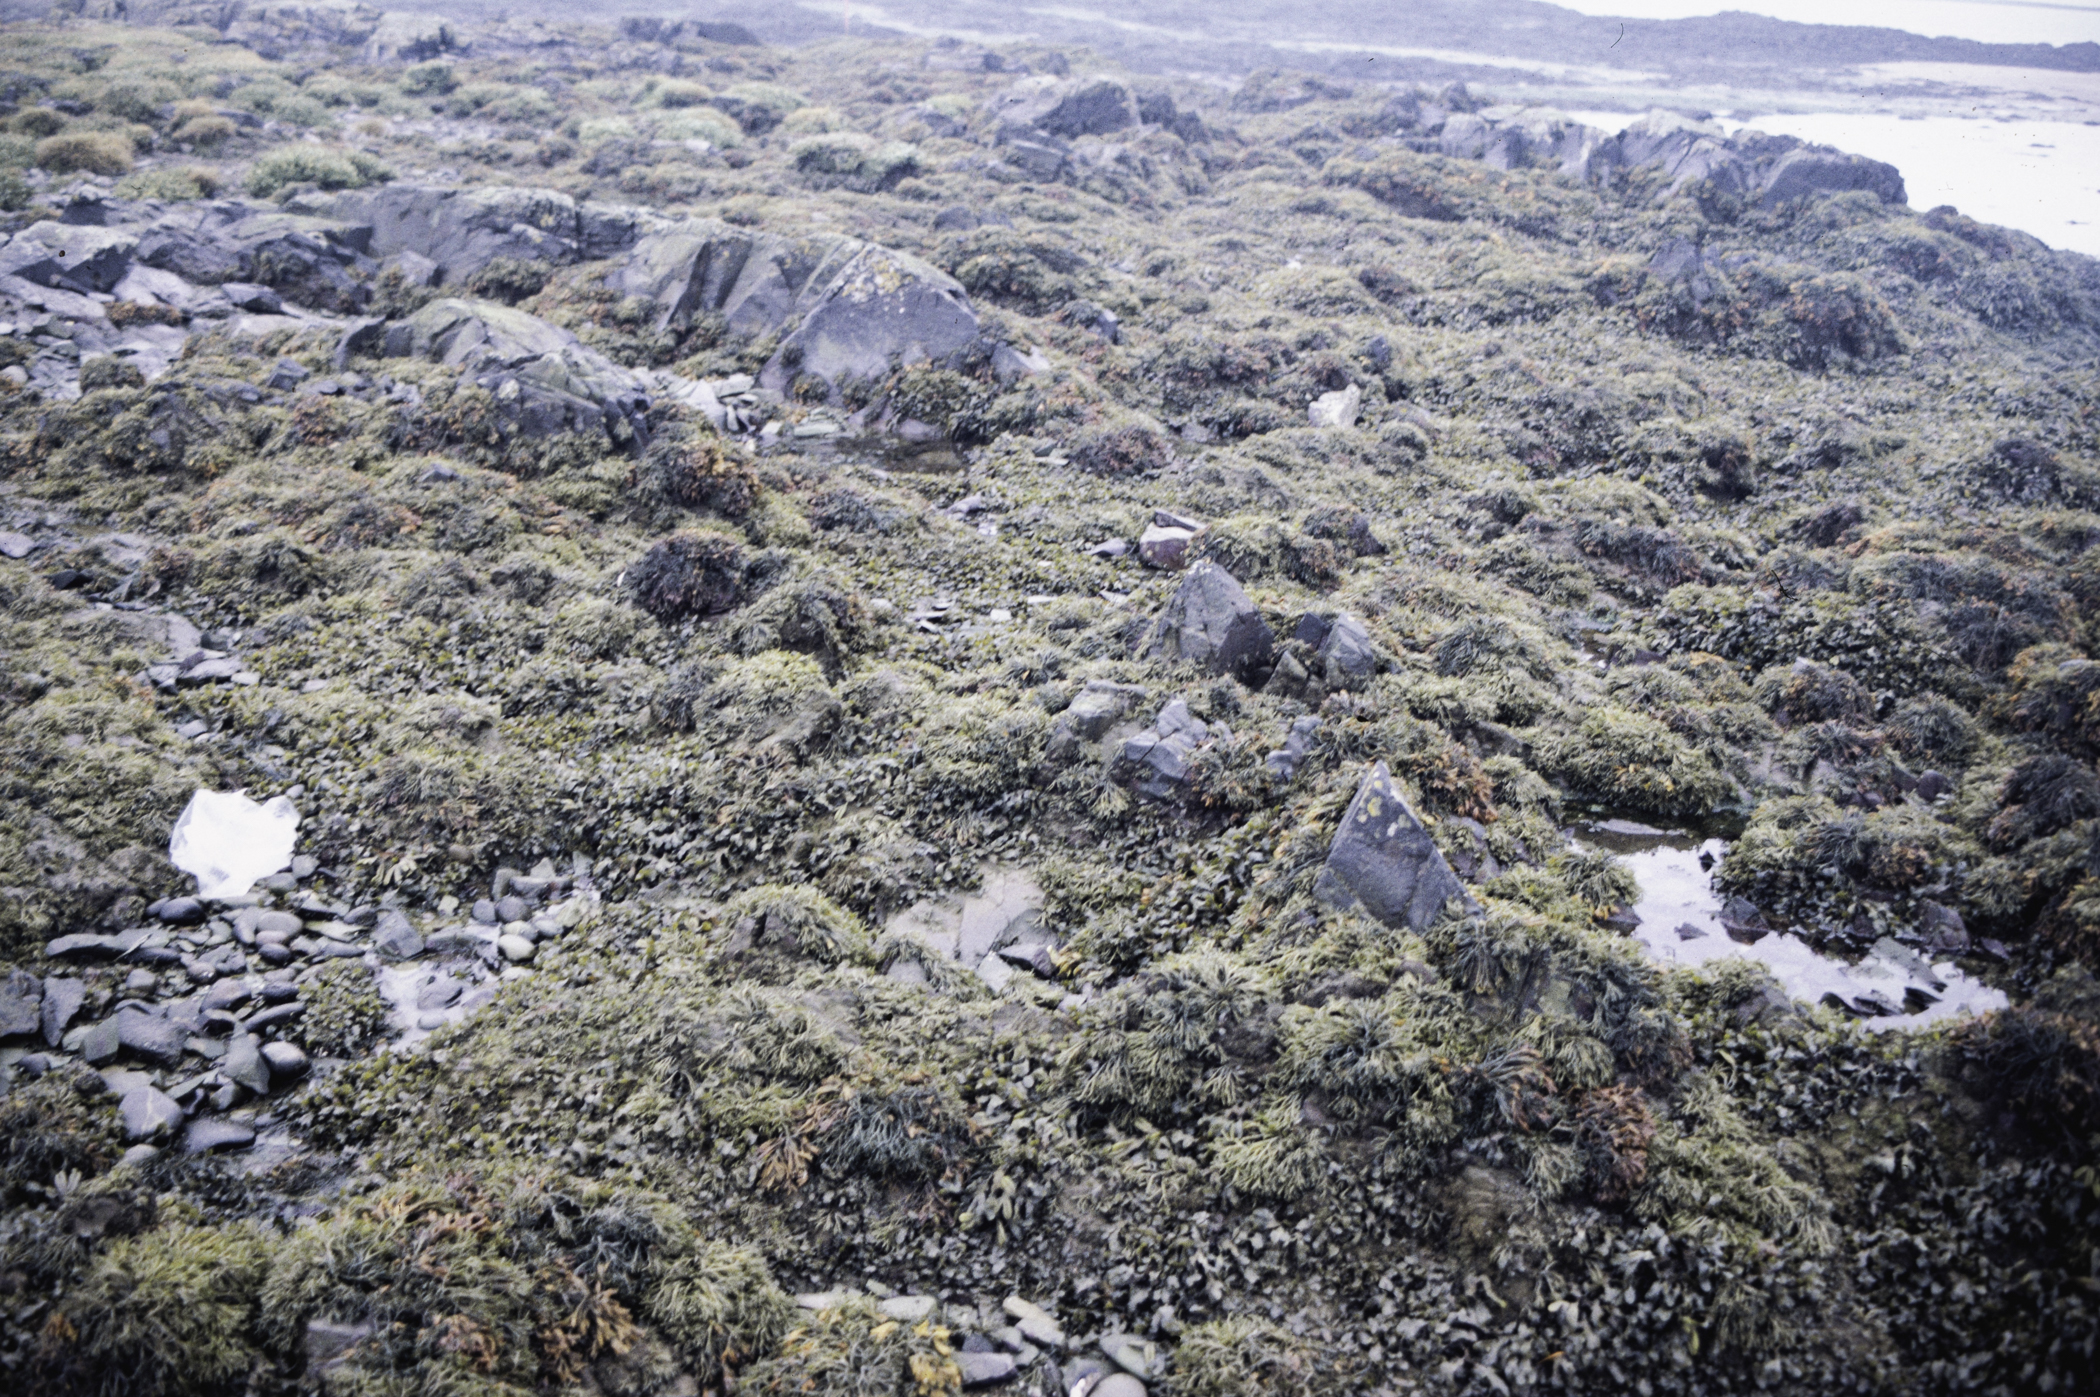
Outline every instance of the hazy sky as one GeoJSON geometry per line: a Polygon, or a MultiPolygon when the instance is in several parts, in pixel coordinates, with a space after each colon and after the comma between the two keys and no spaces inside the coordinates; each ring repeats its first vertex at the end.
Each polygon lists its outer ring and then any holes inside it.
{"type": "Polygon", "coordinates": [[[1867,25],[1904,29],[1932,36],[1952,36],[1992,42],[2061,44],[2084,41],[2100,42],[2100,3],[2088,0],[1737,0],[1570,0],[1552,2],[1588,14],[1635,18],[1679,18],[1742,10],[1804,23],[1867,25]]]}

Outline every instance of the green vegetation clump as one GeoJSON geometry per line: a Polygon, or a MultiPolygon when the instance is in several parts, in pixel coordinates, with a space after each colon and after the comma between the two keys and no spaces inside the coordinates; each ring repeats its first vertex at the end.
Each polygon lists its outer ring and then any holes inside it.
{"type": "Polygon", "coordinates": [[[1622,708],[1603,706],[1592,710],[1574,730],[1542,749],[1539,755],[1546,768],[1566,780],[1573,791],[1607,807],[1671,818],[1702,819],[1712,814],[1733,792],[1729,780],[1710,760],[1659,721],[1622,708]]]}
{"type": "Polygon", "coordinates": [[[36,165],[55,174],[79,172],[109,176],[123,175],[131,171],[135,154],[132,142],[124,136],[107,132],[80,132],[49,136],[37,142],[33,158],[36,165]]]}
{"type": "Polygon", "coordinates": [[[256,198],[269,198],[295,185],[312,184],[324,189],[355,189],[394,178],[392,170],[380,160],[361,151],[314,147],[293,147],[274,151],[257,160],[248,172],[243,186],[256,198]]]}
{"type": "Polygon", "coordinates": [[[210,1397],[244,1381],[259,1356],[252,1337],[271,1247],[264,1233],[248,1224],[216,1225],[171,1224],[135,1237],[119,1238],[102,1251],[46,1324],[38,1359],[40,1391],[86,1393],[120,1388],[154,1397],[210,1397]]]}

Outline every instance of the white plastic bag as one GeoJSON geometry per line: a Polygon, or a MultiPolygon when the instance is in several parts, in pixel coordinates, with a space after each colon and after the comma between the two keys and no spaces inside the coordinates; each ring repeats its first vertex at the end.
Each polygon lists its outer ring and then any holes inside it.
{"type": "Polygon", "coordinates": [[[257,880],[289,867],[300,815],[289,799],[280,795],[261,805],[236,792],[218,792],[199,789],[174,825],[169,847],[170,862],[199,879],[199,897],[220,898],[246,895],[257,880]]]}

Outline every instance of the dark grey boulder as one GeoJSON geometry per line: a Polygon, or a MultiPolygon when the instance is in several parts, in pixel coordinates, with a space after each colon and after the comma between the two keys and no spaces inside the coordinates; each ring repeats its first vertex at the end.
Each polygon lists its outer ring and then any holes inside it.
{"type": "Polygon", "coordinates": [[[85,981],[61,977],[49,977],[44,981],[40,1012],[40,1026],[47,1046],[56,1047],[86,1001],[87,989],[85,981]]]}
{"type": "Polygon", "coordinates": [[[1315,887],[1315,896],[1336,909],[1357,906],[1388,925],[1423,932],[1433,923],[1451,901],[1470,911],[1475,905],[1381,761],[1365,779],[1345,813],[1315,887]]]}
{"type": "Polygon", "coordinates": [[[1352,615],[1344,613],[1334,619],[1316,653],[1324,667],[1324,680],[1329,689],[1342,689],[1358,684],[1376,673],[1378,661],[1377,652],[1363,623],[1352,615]]]}
{"type": "Polygon", "coordinates": [[[82,294],[109,293],[126,274],[140,241],[136,230],[71,225],[47,220],[31,224],[0,249],[0,276],[15,276],[38,286],[82,294]]]}
{"type": "Polygon", "coordinates": [[[119,1112],[126,1139],[133,1142],[160,1136],[181,1123],[183,1116],[182,1108],[168,1095],[149,1085],[140,1085],[127,1092],[120,1101],[119,1112]]]}
{"type": "Polygon", "coordinates": [[[990,104],[1003,133],[1016,136],[1031,131],[1065,139],[1107,135],[1139,125],[1137,105],[1130,90],[1118,81],[1103,77],[1060,78],[1046,75],[1024,78],[994,97],[990,104]]]}
{"type": "Polygon", "coordinates": [[[606,281],[607,288],[651,302],[657,329],[683,330],[704,316],[718,317],[731,333],[748,338],[783,332],[781,350],[760,374],[761,387],[781,392],[799,372],[835,386],[845,377],[879,378],[901,363],[947,360],[978,339],[978,319],[963,288],[950,276],[919,258],[847,236],[819,235],[798,238],[753,232],[710,220],[692,219],[645,236],[606,281]]]}
{"type": "Polygon", "coordinates": [[[653,383],[588,347],[568,331],[522,311],[489,301],[455,297],[432,301],[407,320],[386,326],[382,352],[391,357],[412,356],[436,361],[458,371],[494,396],[498,411],[534,438],[563,432],[602,433],[621,445],[644,439],[653,383]]]}
{"type": "Polygon", "coordinates": [[[1763,203],[1774,204],[1792,202],[1820,195],[1859,191],[1871,192],[1884,204],[1903,204],[1907,198],[1904,182],[1898,169],[1887,163],[1819,147],[1806,147],[1782,156],[1766,174],[1760,196],[1763,203]]]}
{"type": "Polygon", "coordinates": [[[1185,700],[1175,699],[1164,706],[1152,728],[1129,737],[1120,745],[1112,774],[1138,794],[1161,801],[1180,801],[1187,797],[1187,762],[1209,738],[1209,726],[1189,713],[1185,700]]]}
{"type": "Polygon", "coordinates": [[[1193,566],[1151,631],[1147,652],[1150,657],[1192,662],[1211,672],[1230,675],[1247,683],[1274,661],[1275,636],[1239,583],[1215,563],[1203,562],[1193,566]]]}
{"type": "Polygon", "coordinates": [[[170,1066],[180,1060],[187,1035],[181,1026],[170,1020],[127,1008],[119,1011],[115,1017],[117,1036],[120,1047],[136,1055],[170,1066]]]}

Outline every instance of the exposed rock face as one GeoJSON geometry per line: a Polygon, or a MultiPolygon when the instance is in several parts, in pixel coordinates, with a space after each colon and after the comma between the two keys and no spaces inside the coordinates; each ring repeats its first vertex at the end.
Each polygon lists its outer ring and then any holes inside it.
{"type": "Polygon", "coordinates": [[[759,376],[762,387],[781,392],[799,371],[835,386],[848,377],[881,377],[899,364],[946,360],[978,339],[979,321],[964,289],[950,276],[918,258],[854,238],[838,236],[795,238],[751,232],[708,220],[691,220],[642,238],[622,265],[606,277],[608,288],[655,303],[657,329],[685,329],[704,315],[718,316],[732,333],[750,336],[786,331],[780,350],[759,376]]]}
{"type": "Polygon", "coordinates": [[[1818,194],[1862,190],[1875,194],[1883,203],[1898,204],[1906,202],[1906,190],[1901,176],[1894,166],[1861,156],[1804,147],[1781,158],[1772,168],[1763,185],[1762,198],[1767,203],[1791,202],[1818,194]]]}
{"type": "Polygon", "coordinates": [[[1314,893],[1326,904],[1339,908],[1358,906],[1389,926],[1426,931],[1452,899],[1471,909],[1472,901],[1422,823],[1407,804],[1384,763],[1379,763],[1363,782],[1344,815],[1314,893]]]}
{"type": "Polygon", "coordinates": [[[1060,78],[1048,75],[1023,78],[993,99],[991,106],[1004,132],[1020,135],[1031,131],[1067,139],[1090,135],[1103,136],[1138,125],[1137,106],[1128,87],[1108,78],[1060,78]]]}
{"type": "Polygon", "coordinates": [[[652,400],[645,380],[583,345],[573,334],[527,313],[490,302],[464,298],[446,298],[430,303],[408,320],[384,327],[383,351],[390,356],[414,355],[456,368],[493,393],[530,435],[604,431],[618,442],[646,436],[646,416],[652,400]]]}
{"type": "Polygon", "coordinates": [[[397,183],[364,189],[302,196],[286,206],[294,211],[368,229],[364,250],[377,258],[407,253],[427,258],[434,264],[433,285],[457,285],[499,258],[566,264],[616,256],[665,223],[663,217],[633,206],[584,204],[556,190],[528,187],[443,188],[397,183]]]}
{"type": "Polygon", "coordinates": [[[1275,650],[1274,635],[1240,584],[1215,563],[1198,563],[1190,571],[1153,628],[1147,650],[1148,655],[1193,662],[1214,673],[1231,675],[1247,683],[1272,662],[1275,650]]]}

